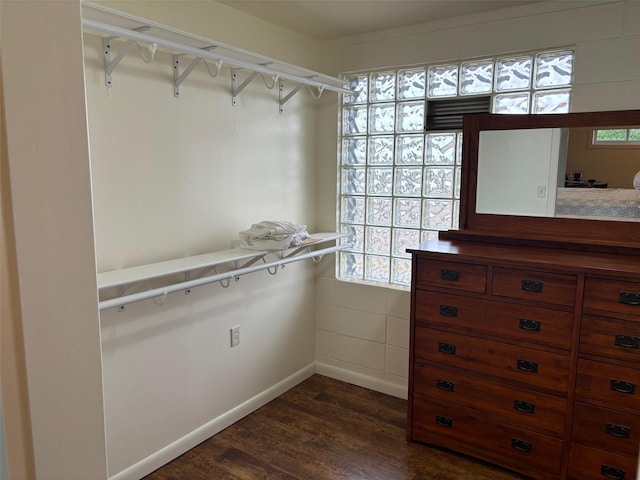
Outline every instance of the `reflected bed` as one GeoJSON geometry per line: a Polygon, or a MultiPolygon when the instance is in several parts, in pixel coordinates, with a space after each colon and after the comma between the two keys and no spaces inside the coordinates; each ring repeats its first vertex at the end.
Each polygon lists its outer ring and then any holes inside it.
{"type": "Polygon", "coordinates": [[[616,188],[558,188],[556,206],[556,217],[581,218],[588,217],[592,219],[640,221],[640,190],[616,188]]]}

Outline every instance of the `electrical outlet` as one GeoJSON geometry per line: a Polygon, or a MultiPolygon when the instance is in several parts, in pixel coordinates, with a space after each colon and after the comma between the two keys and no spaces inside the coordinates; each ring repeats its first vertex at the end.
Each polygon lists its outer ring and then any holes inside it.
{"type": "Polygon", "coordinates": [[[540,198],[545,198],[546,196],[547,191],[546,190],[546,185],[538,185],[537,188],[537,197],[540,198]]]}
{"type": "Polygon", "coordinates": [[[235,326],[230,329],[230,343],[231,347],[234,347],[240,344],[240,326],[235,326]]]}

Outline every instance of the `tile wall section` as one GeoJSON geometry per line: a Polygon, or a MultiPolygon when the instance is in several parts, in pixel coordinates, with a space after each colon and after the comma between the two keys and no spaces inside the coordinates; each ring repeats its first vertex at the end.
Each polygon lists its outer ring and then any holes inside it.
{"type": "Polygon", "coordinates": [[[410,301],[410,292],[340,281],[326,276],[319,276],[317,283],[315,312],[316,318],[316,367],[318,373],[403,398],[407,396],[410,301]]]}

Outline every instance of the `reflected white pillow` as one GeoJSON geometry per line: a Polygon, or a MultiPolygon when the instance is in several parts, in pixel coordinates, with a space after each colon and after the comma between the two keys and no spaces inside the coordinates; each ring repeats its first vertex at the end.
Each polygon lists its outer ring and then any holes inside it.
{"type": "Polygon", "coordinates": [[[638,171],[635,175],[633,181],[633,188],[636,189],[640,190],[640,171],[638,171]]]}

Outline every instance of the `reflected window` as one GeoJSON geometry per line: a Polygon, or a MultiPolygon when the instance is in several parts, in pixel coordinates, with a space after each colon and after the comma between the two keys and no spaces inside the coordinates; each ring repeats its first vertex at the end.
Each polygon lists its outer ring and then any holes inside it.
{"type": "Polygon", "coordinates": [[[600,129],[594,129],[591,138],[592,146],[604,146],[609,147],[619,145],[617,146],[632,147],[640,147],[640,127],[636,127],[632,128],[600,129]]]}

